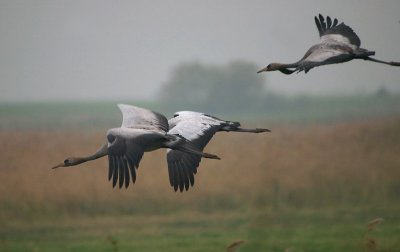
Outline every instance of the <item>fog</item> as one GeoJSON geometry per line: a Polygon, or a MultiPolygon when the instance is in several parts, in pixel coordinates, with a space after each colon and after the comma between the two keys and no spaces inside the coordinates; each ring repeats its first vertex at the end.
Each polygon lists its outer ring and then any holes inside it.
{"type": "MultiPolygon", "coordinates": [[[[271,62],[293,62],[298,60],[311,45],[318,42],[318,34],[313,17],[319,13],[337,18],[352,27],[360,37],[364,48],[376,51],[376,58],[386,60],[400,60],[400,1],[319,1],[315,0],[301,1],[189,1],[185,0],[173,1],[28,1],[0,0],[0,102],[41,101],[107,100],[130,99],[155,99],[162,85],[167,82],[174,67],[183,62],[198,61],[207,64],[225,64],[238,59],[255,63],[261,68],[271,62]]],[[[344,64],[320,67],[312,70],[307,74],[302,73],[289,76],[276,72],[266,74],[268,88],[278,93],[289,95],[307,94],[318,95],[372,93],[382,87],[394,92],[400,92],[400,68],[357,60],[344,64]]]]}

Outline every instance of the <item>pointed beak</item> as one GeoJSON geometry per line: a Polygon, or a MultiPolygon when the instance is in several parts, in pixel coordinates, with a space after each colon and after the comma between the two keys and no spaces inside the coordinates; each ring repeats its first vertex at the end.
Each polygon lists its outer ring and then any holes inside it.
{"type": "Polygon", "coordinates": [[[64,163],[61,163],[57,165],[52,167],[51,169],[55,169],[60,167],[64,167],[65,166],[64,163]]]}
{"type": "Polygon", "coordinates": [[[266,71],[265,72],[269,71],[268,70],[267,67],[266,67],[258,71],[256,72],[259,73],[266,71]]]}

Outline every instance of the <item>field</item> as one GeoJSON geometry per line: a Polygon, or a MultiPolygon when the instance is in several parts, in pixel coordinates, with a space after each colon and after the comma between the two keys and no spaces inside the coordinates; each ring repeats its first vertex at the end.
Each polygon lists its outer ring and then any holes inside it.
{"type": "Polygon", "coordinates": [[[0,251],[224,251],[229,244],[236,240],[245,240],[239,251],[400,251],[400,117],[390,117],[385,119],[371,119],[319,124],[282,125],[275,123],[253,123],[249,126],[268,126],[273,132],[261,135],[226,133],[219,133],[206,148],[207,152],[218,154],[223,160],[203,160],[196,178],[195,187],[184,193],[175,193],[169,184],[164,151],[160,150],[145,154],[140,166],[137,183],[127,189],[113,189],[107,178],[107,160],[102,159],[74,167],[51,170],[51,166],[70,156],[86,155],[96,150],[104,141],[104,131],[100,125],[80,131],[73,127],[60,129],[37,127],[19,129],[5,128],[0,133],[0,224],[0,251]],[[383,222],[367,230],[367,222],[377,218],[384,218],[383,222]]]}

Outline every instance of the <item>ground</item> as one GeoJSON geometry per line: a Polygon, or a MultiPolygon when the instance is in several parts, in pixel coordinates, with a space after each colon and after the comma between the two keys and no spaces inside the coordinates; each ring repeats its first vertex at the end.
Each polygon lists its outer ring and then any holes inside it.
{"type": "Polygon", "coordinates": [[[400,251],[400,168],[400,121],[397,117],[383,120],[372,120],[300,126],[267,125],[262,122],[251,125],[259,127],[271,126],[272,133],[260,134],[219,133],[206,148],[206,152],[218,154],[223,160],[202,160],[194,187],[183,193],[175,193],[169,184],[164,150],[146,153],[140,165],[136,184],[126,189],[113,189],[107,178],[107,159],[102,159],[74,167],[53,170],[49,168],[69,156],[89,154],[97,149],[105,140],[103,131],[83,131],[30,129],[20,130],[7,129],[0,132],[0,163],[0,251],[225,251],[227,246],[235,240],[245,240],[239,251],[400,251]],[[368,222],[377,218],[385,219],[367,232],[368,222]]]}

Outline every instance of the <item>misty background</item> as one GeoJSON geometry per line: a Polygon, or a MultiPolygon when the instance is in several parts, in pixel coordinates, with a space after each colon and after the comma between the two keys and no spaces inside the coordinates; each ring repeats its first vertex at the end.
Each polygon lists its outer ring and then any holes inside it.
{"type": "MultiPolygon", "coordinates": [[[[308,95],[319,95],[323,96],[340,95],[373,94],[381,89],[393,93],[400,93],[400,72],[398,68],[356,60],[348,63],[313,69],[307,74],[284,75],[278,72],[257,75],[254,71],[272,62],[293,62],[298,60],[312,44],[317,43],[319,39],[313,17],[319,13],[335,17],[352,27],[360,37],[364,48],[376,51],[376,57],[385,60],[400,60],[400,1],[317,1],[311,0],[298,2],[288,1],[150,1],[10,1],[0,0],[0,83],[1,87],[0,102],[62,101],[125,100],[133,103],[137,100],[161,100],[168,84],[174,77],[174,73],[183,66],[197,64],[206,67],[212,66],[223,68],[241,61],[254,67],[248,68],[255,83],[262,83],[270,92],[287,96],[308,95]]],[[[224,92],[228,92],[230,87],[225,85],[224,92]]]]}

